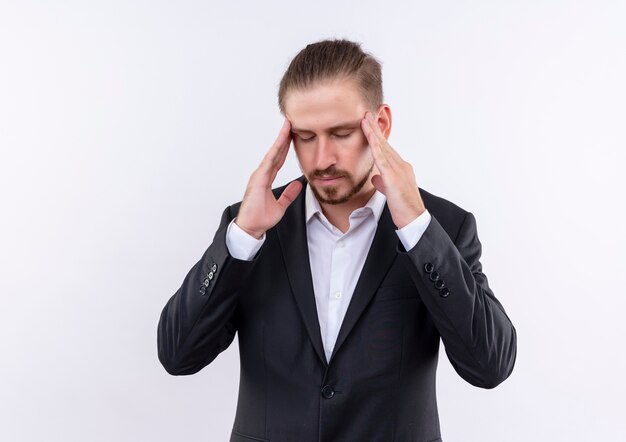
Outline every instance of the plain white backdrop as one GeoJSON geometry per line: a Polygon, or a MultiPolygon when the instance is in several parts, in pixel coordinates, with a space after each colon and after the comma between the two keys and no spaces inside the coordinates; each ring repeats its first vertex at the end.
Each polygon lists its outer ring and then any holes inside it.
{"type": "MultiPolygon", "coordinates": [[[[357,40],[383,63],[385,101],[392,107],[393,125],[390,142],[414,166],[419,186],[475,214],[483,249],[483,270],[518,331],[518,358],[512,377],[492,391],[472,387],[454,372],[441,347],[437,397],[445,442],[496,442],[625,440],[624,401],[626,394],[625,319],[626,251],[624,153],[626,146],[626,4],[622,1],[524,1],[314,2],[108,1],[0,0],[0,439],[4,441],[227,441],[233,424],[238,386],[237,341],[201,372],[187,377],[168,376],[156,357],[156,328],[161,309],[211,242],[224,206],[241,200],[248,177],[274,140],[282,123],[276,100],[278,83],[291,58],[308,43],[334,37],[357,40]]],[[[292,151],[274,185],[282,185],[301,174],[292,151]]]]}

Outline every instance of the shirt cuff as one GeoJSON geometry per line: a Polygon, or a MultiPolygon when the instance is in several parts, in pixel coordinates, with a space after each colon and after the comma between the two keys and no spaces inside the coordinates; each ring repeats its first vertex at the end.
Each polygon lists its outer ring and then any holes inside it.
{"type": "Polygon", "coordinates": [[[226,238],[226,245],[231,256],[237,259],[249,261],[253,258],[260,249],[266,238],[265,232],[259,240],[250,235],[238,226],[235,222],[236,217],[230,223],[227,229],[226,238]]]}
{"type": "Polygon", "coordinates": [[[414,220],[402,228],[395,231],[407,252],[416,245],[431,221],[431,215],[427,209],[414,220]]]}

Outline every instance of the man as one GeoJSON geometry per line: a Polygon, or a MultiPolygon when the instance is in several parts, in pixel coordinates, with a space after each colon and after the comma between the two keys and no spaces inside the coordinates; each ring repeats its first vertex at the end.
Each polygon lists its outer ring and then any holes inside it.
{"type": "Polygon", "coordinates": [[[213,241],[162,311],[158,327],[158,352],[161,363],[170,374],[183,375],[198,372],[229,346],[238,331],[241,367],[239,397],[231,441],[334,441],[441,441],[435,386],[440,337],[452,365],[462,378],[478,387],[493,388],[510,376],[516,357],[516,330],[490,288],[480,262],[481,250],[474,214],[417,186],[413,169],[387,142],[391,129],[391,109],[383,102],[380,64],[354,42],[335,40],[308,45],[290,63],[279,88],[279,107],[286,118],[277,139],[250,178],[242,202],[226,207],[213,241]],[[292,140],[303,176],[278,189],[271,186],[287,155],[292,140]]]}

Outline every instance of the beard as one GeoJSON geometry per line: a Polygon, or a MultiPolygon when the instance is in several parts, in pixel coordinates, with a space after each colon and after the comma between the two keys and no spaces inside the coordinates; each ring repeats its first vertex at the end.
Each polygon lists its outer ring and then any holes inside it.
{"type": "Polygon", "coordinates": [[[307,180],[315,196],[319,202],[327,204],[336,205],[344,203],[348,201],[358,194],[367,182],[374,166],[374,160],[365,175],[356,181],[348,172],[339,170],[332,166],[325,170],[315,170],[307,180]],[[311,179],[316,178],[325,177],[328,176],[337,176],[342,177],[351,183],[351,187],[344,195],[339,194],[339,186],[330,185],[324,186],[320,189],[311,184],[311,179]]]}

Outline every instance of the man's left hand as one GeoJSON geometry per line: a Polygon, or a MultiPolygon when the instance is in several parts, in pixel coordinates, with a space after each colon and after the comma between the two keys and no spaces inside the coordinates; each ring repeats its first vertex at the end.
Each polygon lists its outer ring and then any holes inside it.
{"type": "Polygon", "coordinates": [[[361,127],[368,140],[376,166],[380,173],[373,176],[371,181],[375,188],[386,196],[388,206],[394,223],[399,230],[414,220],[426,210],[417,185],[412,165],[402,159],[387,141],[372,113],[368,111],[361,121],[361,127]]]}

